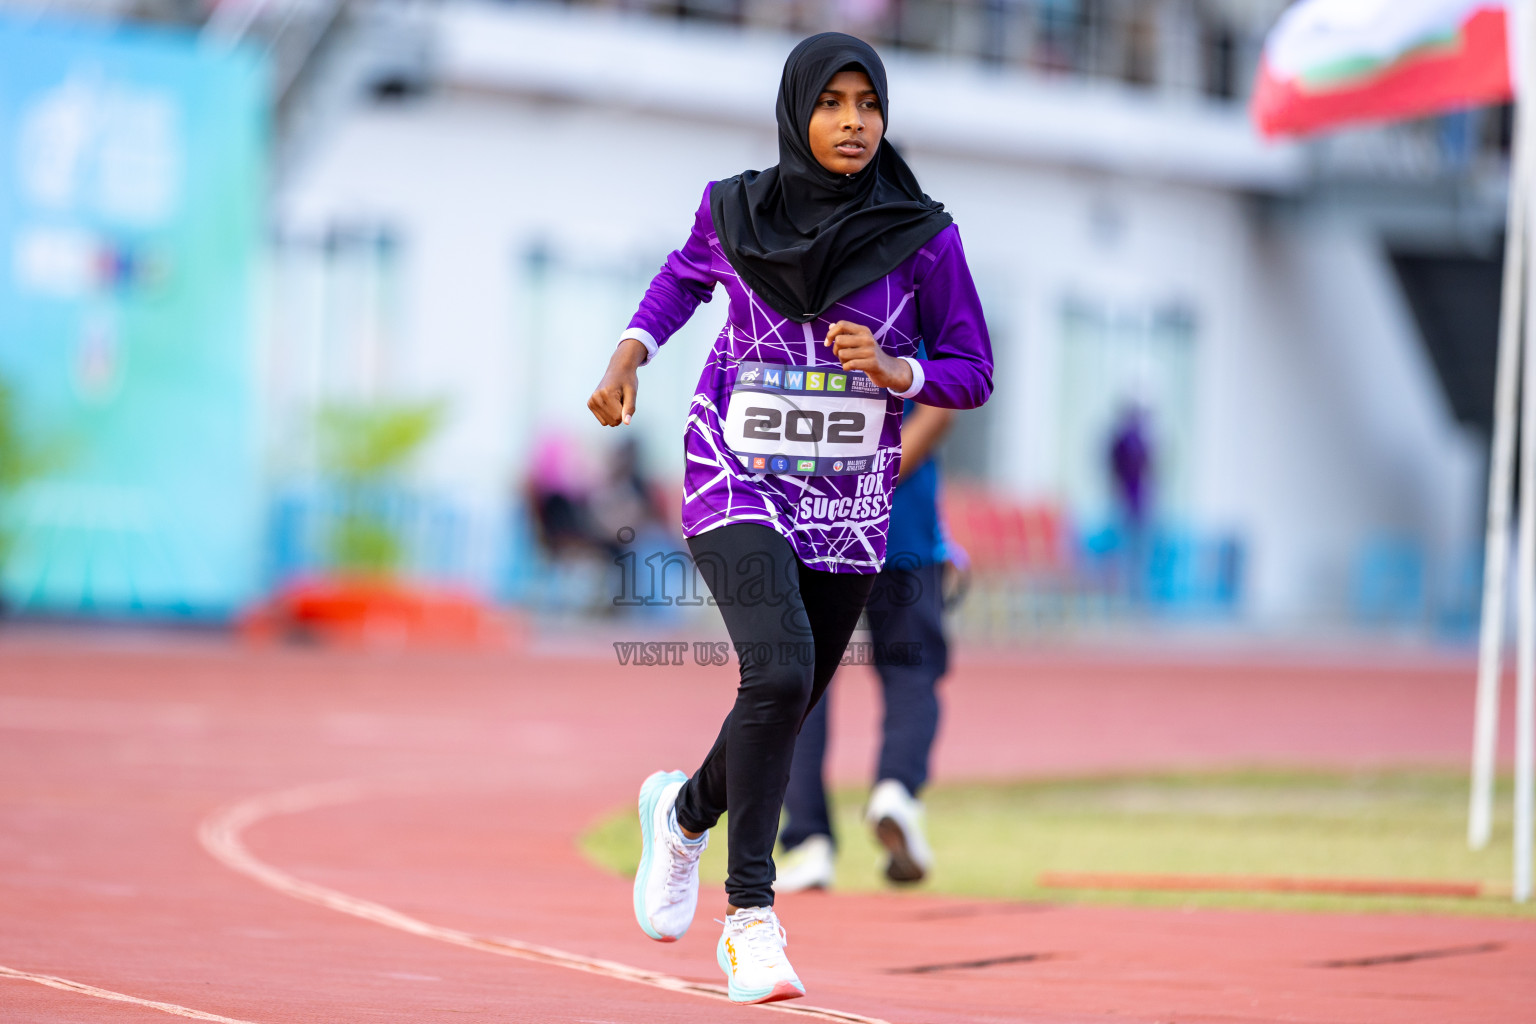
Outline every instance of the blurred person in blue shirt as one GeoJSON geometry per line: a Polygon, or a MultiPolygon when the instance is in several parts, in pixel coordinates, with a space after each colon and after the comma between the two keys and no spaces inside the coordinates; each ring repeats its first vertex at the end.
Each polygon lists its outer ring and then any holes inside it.
{"type": "MultiPolygon", "coordinates": [[[[937,505],[939,469],[931,455],[951,424],[954,412],[907,401],[904,411],[901,462],[890,515],[886,560],[865,607],[884,701],[883,738],[875,784],[864,816],[888,854],[885,874],[896,883],[921,881],[933,862],[924,833],[918,795],[927,780],[930,754],[939,722],[938,682],[947,670],[947,645],[942,625],[944,564],[950,556],[937,505]]],[[[788,818],[779,838],[786,850],[775,884],[778,892],[830,887],[834,879],[835,844],[824,783],[829,700],[824,698],[808,713],[797,740],[784,807],[788,818]]]]}

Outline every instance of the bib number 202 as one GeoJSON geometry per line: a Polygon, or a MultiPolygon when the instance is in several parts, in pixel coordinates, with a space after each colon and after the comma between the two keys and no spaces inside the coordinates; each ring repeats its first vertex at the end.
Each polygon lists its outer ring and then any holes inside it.
{"type": "Polygon", "coordinates": [[[743,437],[767,441],[789,441],[821,443],[824,435],[827,444],[860,444],[866,424],[865,413],[853,411],[840,411],[826,415],[816,410],[791,410],[783,413],[778,409],[766,407],[747,407],[743,424],[743,437]]]}

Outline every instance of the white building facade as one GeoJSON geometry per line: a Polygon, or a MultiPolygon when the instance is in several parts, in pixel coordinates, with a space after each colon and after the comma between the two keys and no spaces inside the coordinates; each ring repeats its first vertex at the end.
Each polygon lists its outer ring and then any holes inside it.
{"type": "MultiPolygon", "coordinates": [[[[1358,223],[1290,200],[1307,186],[1305,154],[1257,140],[1238,109],[904,56],[890,58],[891,132],[927,189],[954,214],[989,315],[998,367],[994,400],[963,427],[950,467],[1020,501],[1058,506],[1084,530],[1114,516],[1103,452],[1114,416],[1133,401],[1150,411],[1160,517],[1197,533],[1238,537],[1244,550],[1242,618],[1263,626],[1324,624],[1347,616],[1352,574],[1374,537],[1405,538],[1425,555],[1432,604],[1476,551],[1483,450],[1451,416],[1379,238],[1358,223]]],[[[450,4],[428,14],[431,89],[398,101],[360,104],[335,118],[282,180],[268,362],[275,474],[301,472],[290,427],[321,397],[349,394],[444,397],[451,415],[422,465],[422,483],[463,514],[467,552],[459,571],[493,592],[514,543],[510,512],[539,437],[560,431],[598,455],[613,438],[594,423],[584,403],[655,266],[685,238],[705,182],[776,161],[772,108],[779,67],[793,39],[559,9],[450,4]],[[338,328],[331,312],[342,302],[369,313],[338,328]]],[[[704,352],[723,320],[723,305],[708,305],[642,375],[636,427],[658,476],[680,477],[682,422],[704,352]]]]}

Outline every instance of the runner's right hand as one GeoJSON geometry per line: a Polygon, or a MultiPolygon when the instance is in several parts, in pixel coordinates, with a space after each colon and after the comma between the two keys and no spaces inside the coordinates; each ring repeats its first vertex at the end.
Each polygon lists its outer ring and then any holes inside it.
{"type": "Polygon", "coordinates": [[[600,423],[606,426],[629,425],[634,414],[638,387],[638,366],[646,359],[647,351],[642,342],[629,338],[622,341],[614,353],[601,381],[588,400],[588,407],[600,423]]]}

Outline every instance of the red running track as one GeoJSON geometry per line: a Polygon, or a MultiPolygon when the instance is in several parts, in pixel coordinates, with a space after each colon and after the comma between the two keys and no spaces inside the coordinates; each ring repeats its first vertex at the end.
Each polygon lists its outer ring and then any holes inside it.
{"type": "MultiPolygon", "coordinates": [[[[193,1014],[242,1022],[462,1021],[678,1022],[775,1019],[804,1005],[892,1022],[1080,1021],[1521,1022],[1536,1019],[1536,922],[1485,919],[1092,908],[961,900],[921,895],[784,897],[780,906],[809,998],[773,1008],[733,1008],[718,1001],[712,944],[724,897],[706,891],[696,929],[674,946],[648,942],[632,921],[628,880],[608,877],[573,854],[572,839],[595,819],[632,802],[639,780],[654,767],[690,766],[701,756],[730,700],[728,669],[617,668],[612,659],[553,655],[395,656],[241,648],[221,642],[12,632],[0,643],[0,1021],[151,1021],[193,1014]],[[1393,961],[1398,953],[1448,951],[1442,958],[1393,961]]],[[[1218,764],[1461,764],[1470,730],[1470,665],[1461,660],[1184,658],[1061,654],[963,662],[952,679],[937,770],[951,778],[1218,764]]],[[[871,761],[873,712],[869,679],[856,673],[839,684],[836,771],[856,778],[871,761]]]]}

